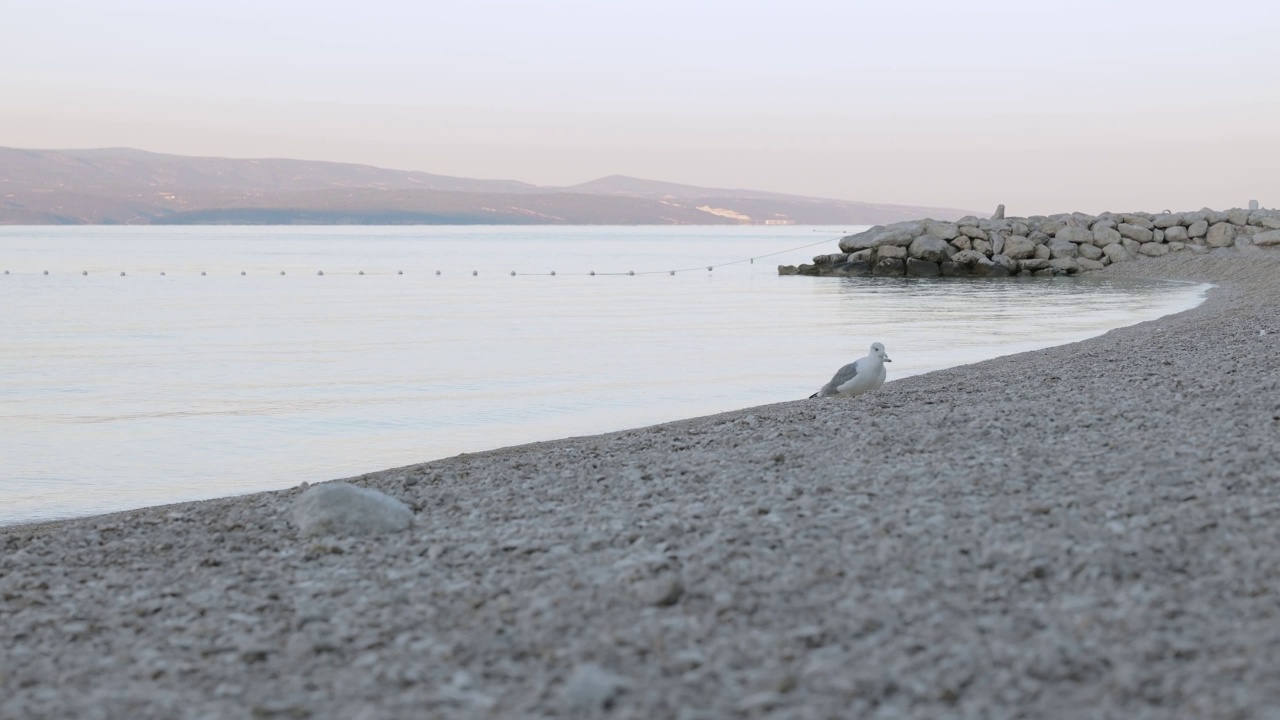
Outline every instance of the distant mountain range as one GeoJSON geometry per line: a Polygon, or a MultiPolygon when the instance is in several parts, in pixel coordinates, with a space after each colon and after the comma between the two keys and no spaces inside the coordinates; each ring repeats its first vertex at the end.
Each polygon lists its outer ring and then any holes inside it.
{"type": "Polygon", "coordinates": [[[971,213],[958,209],[876,204],[733,189],[707,188],[615,176],[567,187],[543,187],[510,180],[476,180],[352,164],[282,159],[224,159],[159,154],[132,149],[38,150],[0,148],[0,224],[723,224],[881,224],[916,218],[954,219],[971,213]]]}

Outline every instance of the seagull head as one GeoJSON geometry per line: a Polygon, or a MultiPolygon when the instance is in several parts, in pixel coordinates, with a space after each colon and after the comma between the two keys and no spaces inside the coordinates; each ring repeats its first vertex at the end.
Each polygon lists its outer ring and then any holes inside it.
{"type": "Polygon", "coordinates": [[[870,354],[880,358],[884,362],[893,362],[887,355],[884,347],[881,343],[877,342],[870,345],[870,354]]]}

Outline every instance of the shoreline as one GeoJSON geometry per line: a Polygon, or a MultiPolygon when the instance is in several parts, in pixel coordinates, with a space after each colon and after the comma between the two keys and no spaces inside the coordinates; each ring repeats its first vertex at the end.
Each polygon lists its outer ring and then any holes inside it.
{"type": "Polygon", "coordinates": [[[855,400],[791,401],[619,432],[521,445],[370,473],[350,480],[408,502],[417,517],[411,531],[381,537],[300,539],[287,514],[299,488],[0,528],[0,616],[17,637],[0,655],[0,715],[174,717],[253,713],[300,717],[387,717],[426,711],[462,717],[570,716],[609,704],[614,717],[830,716],[1119,713],[1134,717],[1248,717],[1280,702],[1280,616],[1270,583],[1280,565],[1280,274],[1280,253],[1245,247],[1202,255],[1181,253],[1110,266],[1096,275],[1216,283],[1205,302],[1189,311],[1114,330],[1088,340],[908,377],[855,400]]]}
{"type": "MultiPolygon", "coordinates": [[[[367,469],[354,467],[344,471],[352,474],[342,475],[332,474],[318,480],[313,477],[299,478],[290,486],[277,485],[225,495],[164,499],[151,505],[99,510],[79,514],[6,520],[0,516],[0,532],[55,527],[80,519],[113,517],[143,510],[186,505],[193,503],[228,499],[261,493],[285,491],[302,483],[317,483],[343,481],[384,472],[385,468],[367,469]]],[[[1202,303],[1211,284],[1192,280],[1113,276],[1106,274],[1093,274],[1070,278],[1061,278],[1060,282],[1098,283],[1105,284],[1112,280],[1130,281],[1137,286],[1166,284],[1196,287],[1199,291],[1194,301],[1202,303]]],[[[424,465],[448,459],[458,454],[472,455],[583,436],[576,433],[559,437],[543,437],[539,439],[516,439],[507,444],[465,450],[414,462],[402,467],[424,465]]],[[[725,409],[703,409],[702,414],[681,416],[667,419],[645,419],[641,425],[601,430],[593,434],[604,434],[633,431],[727,413],[751,410],[755,405],[725,409]]],[[[1057,345],[1042,346],[1037,342],[1023,342],[1007,344],[1000,355],[965,361],[965,365],[996,358],[1082,341],[1078,333],[1050,340],[1057,345]]],[[[936,365],[929,369],[915,370],[904,368],[899,377],[887,380],[890,384],[912,376],[953,368],[960,365],[936,365]]],[[[1012,279],[999,279],[999,282],[1046,282],[1046,280],[1012,279]]],[[[1158,311],[1174,315],[1185,310],[1165,307],[1158,311]]],[[[1104,329],[1090,329],[1086,332],[1104,334],[1115,327],[1104,329]]],[[[1136,324],[1147,320],[1126,318],[1124,322],[1136,324]]],[[[776,400],[765,404],[785,403],[790,400],[776,400]]]]}

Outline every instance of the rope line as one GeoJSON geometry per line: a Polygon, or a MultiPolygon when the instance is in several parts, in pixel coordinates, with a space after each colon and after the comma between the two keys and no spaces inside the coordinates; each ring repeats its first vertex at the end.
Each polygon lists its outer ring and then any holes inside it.
{"type": "MultiPolygon", "coordinates": [[[[820,241],[778,251],[720,263],[664,270],[654,270],[615,272],[598,272],[594,271],[582,272],[558,273],[554,270],[547,272],[524,272],[510,271],[510,276],[555,276],[559,275],[583,277],[588,276],[639,276],[682,273],[705,270],[710,273],[713,269],[748,263],[753,263],[758,259],[763,259],[831,243],[832,239],[825,239],[820,241]]],[[[363,276],[367,273],[363,270],[356,272],[347,271],[329,274],[355,274],[363,276]]],[[[314,273],[320,277],[326,274],[322,269],[314,273]]],[[[470,272],[473,277],[480,275],[477,269],[470,272]]],[[[435,270],[434,275],[441,276],[443,271],[435,270]]],[[[403,270],[397,270],[394,274],[405,275],[403,270]]],[[[86,270],[80,273],[84,276],[88,276],[90,272],[86,270]]],[[[10,275],[10,270],[4,270],[3,275],[10,275]]],[[[246,271],[239,271],[239,275],[246,276],[246,271]]],[[[279,275],[286,275],[286,271],[280,270],[279,275]]],[[[126,276],[126,272],[120,271],[119,276],[126,276]]],[[[200,271],[201,276],[207,275],[207,271],[200,271]]],[[[160,270],[159,275],[165,276],[166,272],[160,270]]],[[[49,275],[50,271],[44,270],[43,275],[49,275]]]]}
{"type": "Polygon", "coordinates": [[[826,239],[817,242],[761,255],[716,264],[667,270],[657,270],[617,272],[600,272],[590,271],[586,273],[558,273],[554,271],[547,273],[526,273],[511,271],[511,276],[535,276],[563,274],[569,276],[633,276],[667,274],[673,275],[677,273],[697,271],[704,269],[709,272],[715,269],[745,263],[753,263],[757,259],[762,259],[792,252],[830,243],[832,239],[826,239]]]}

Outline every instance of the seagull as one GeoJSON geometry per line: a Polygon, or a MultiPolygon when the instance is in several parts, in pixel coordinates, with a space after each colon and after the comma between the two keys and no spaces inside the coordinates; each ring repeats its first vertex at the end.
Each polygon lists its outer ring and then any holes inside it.
{"type": "Polygon", "coordinates": [[[836,395],[846,397],[854,397],[883,386],[886,376],[885,362],[891,362],[882,343],[876,342],[871,345],[868,355],[842,367],[836,372],[832,379],[810,398],[816,398],[836,395]]]}

